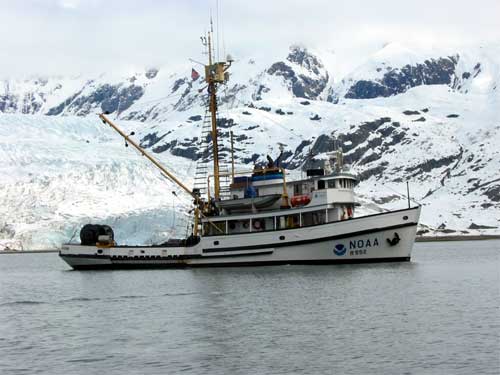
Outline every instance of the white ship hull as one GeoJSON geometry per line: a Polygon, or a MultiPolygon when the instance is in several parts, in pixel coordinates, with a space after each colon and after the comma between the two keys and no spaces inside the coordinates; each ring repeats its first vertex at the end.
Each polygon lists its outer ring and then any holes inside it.
{"type": "Polygon", "coordinates": [[[200,242],[193,246],[179,247],[153,246],[136,247],[120,246],[103,248],[70,244],[63,246],[59,256],[75,269],[106,269],[135,268],[241,266],[250,266],[288,264],[322,264],[409,261],[410,259],[420,213],[420,207],[412,208],[307,227],[240,234],[202,237],[200,242]]]}

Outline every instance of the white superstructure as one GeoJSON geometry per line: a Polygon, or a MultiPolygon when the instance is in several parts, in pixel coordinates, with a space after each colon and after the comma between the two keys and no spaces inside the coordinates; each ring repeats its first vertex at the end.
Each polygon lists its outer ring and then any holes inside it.
{"type": "Polygon", "coordinates": [[[190,267],[288,264],[317,264],[406,261],[410,259],[420,212],[420,206],[394,211],[359,217],[354,216],[356,204],[354,190],[357,178],[339,168],[327,176],[320,170],[310,171],[313,175],[304,180],[285,182],[282,173],[275,169],[261,169],[252,175],[238,180],[231,187],[231,199],[213,203],[217,206],[212,215],[201,219],[201,235],[178,241],[174,240],[158,246],[118,246],[108,242],[90,246],[66,244],[59,254],[74,269],[161,267],[190,267]],[[291,204],[283,207],[283,199],[289,199],[291,204]],[[283,191],[290,192],[290,197],[283,197],[283,191]]]}

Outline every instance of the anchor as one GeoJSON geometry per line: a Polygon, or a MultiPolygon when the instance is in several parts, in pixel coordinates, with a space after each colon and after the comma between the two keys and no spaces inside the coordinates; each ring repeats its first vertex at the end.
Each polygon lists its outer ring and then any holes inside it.
{"type": "Polygon", "coordinates": [[[398,244],[400,242],[400,238],[397,232],[395,232],[394,235],[395,236],[391,239],[387,239],[387,242],[391,245],[389,246],[394,246],[398,244]]]}

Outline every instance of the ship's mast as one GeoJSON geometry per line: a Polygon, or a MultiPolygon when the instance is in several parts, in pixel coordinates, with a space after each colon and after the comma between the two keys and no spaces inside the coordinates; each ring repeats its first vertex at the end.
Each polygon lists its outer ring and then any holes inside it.
{"type": "MultiPolygon", "coordinates": [[[[220,197],[220,185],[219,166],[218,143],[217,120],[216,116],[217,110],[217,100],[216,85],[213,76],[210,74],[207,77],[208,87],[208,91],[210,96],[209,101],[209,109],[211,114],[211,118],[212,132],[211,134],[213,150],[214,184],[214,196],[217,201],[220,197]]],[[[212,58],[211,35],[211,31],[208,36],[209,72],[210,72],[210,67],[212,67],[212,58]]]]}
{"type": "Polygon", "coordinates": [[[232,62],[231,58],[228,55],[227,62],[213,62],[212,49],[213,26],[211,20],[211,31],[208,32],[207,40],[208,58],[208,65],[205,66],[206,81],[208,85],[209,101],[209,110],[211,114],[211,134],[213,151],[214,175],[214,196],[216,200],[220,200],[220,171],[219,162],[218,141],[217,118],[217,93],[218,85],[226,83],[229,76],[226,72],[230,66],[232,62]]]}

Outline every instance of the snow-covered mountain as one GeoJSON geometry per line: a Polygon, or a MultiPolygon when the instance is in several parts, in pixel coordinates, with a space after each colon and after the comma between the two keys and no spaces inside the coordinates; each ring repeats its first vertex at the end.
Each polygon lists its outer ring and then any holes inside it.
{"type": "MultiPolygon", "coordinates": [[[[317,164],[333,146],[333,139],[343,146],[346,160],[360,176],[359,196],[371,210],[405,206],[406,180],[410,181],[413,198],[423,204],[422,230],[437,233],[500,233],[500,156],[497,146],[500,142],[500,44],[455,51],[415,51],[390,43],[342,78],[326,64],[323,52],[293,46],[286,57],[266,60],[240,59],[233,64],[230,82],[222,89],[219,109],[220,133],[223,138],[233,131],[236,142],[236,162],[241,165],[263,162],[267,153],[277,155],[280,143],[285,146],[284,163],[297,177],[303,167],[317,164]]],[[[187,207],[188,199],[171,193],[177,190],[134,152],[124,147],[120,139],[98,120],[96,114],[106,111],[126,129],[135,132],[136,139],[185,180],[191,184],[196,162],[203,154],[200,144],[202,123],[205,115],[206,87],[202,79],[191,80],[191,65],[175,73],[164,68],[151,68],[131,75],[106,74],[93,78],[86,77],[9,80],[0,85],[0,208],[0,241],[11,246],[35,248],[55,246],[68,239],[79,225],[94,218],[111,223],[120,242],[134,243],[160,241],[175,231],[185,231],[185,222],[179,219],[185,210],[176,213],[177,229],[173,222],[173,205],[187,207]]]]}

